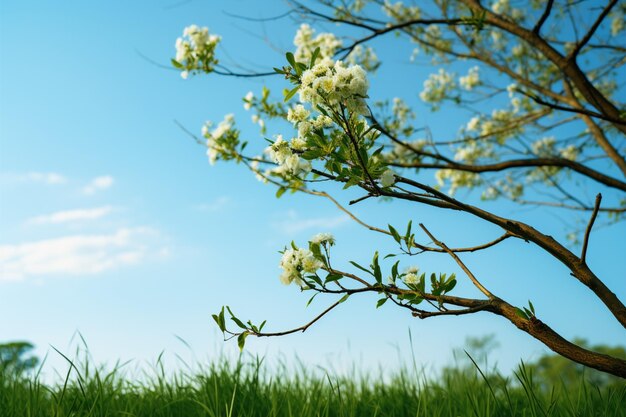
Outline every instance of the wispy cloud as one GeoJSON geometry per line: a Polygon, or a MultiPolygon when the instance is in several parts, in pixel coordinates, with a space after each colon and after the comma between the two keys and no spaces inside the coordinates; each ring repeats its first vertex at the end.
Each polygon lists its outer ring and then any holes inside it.
{"type": "Polygon", "coordinates": [[[273,224],[283,233],[290,235],[309,230],[317,232],[325,232],[336,228],[347,222],[350,218],[346,215],[341,215],[328,217],[300,218],[297,212],[292,210],[287,213],[286,219],[280,221],[273,224]]]}
{"type": "Polygon", "coordinates": [[[219,211],[227,207],[231,203],[232,199],[228,196],[221,196],[208,203],[205,203],[194,205],[193,208],[200,211],[215,212],[219,211]]]}
{"type": "Polygon", "coordinates": [[[114,182],[114,178],[108,174],[104,176],[100,176],[95,178],[87,185],[83,188],[83,192],[88,195],[92,195],[101,190],[107,189],[111,187],[114,182]]]}
{"type": "Polygon", "coordinates": [[[53,172],[28,172],[26,173],[4,173],[0,174],[0,179],[2,182],[13,183],[32,182],[30,183],[41,183],[47,185],[59,185],[67,182],[67,178],[60,174],[53,172]]]}
{"type": "Polygon", "coordinates": [[[113,211],[112,205],[88,209],[80,209],[60,211],[45,215],[37,216],[27,220],[27,224],[55,224],[79,221],[92,220],[96,220],[108,215],[113,211]]]}
{"type": "Polygon", "coordinates": [[[162,248],[155,248],[154,237],[159,234],[154,230],[147,228],[121,228],[111,234],[95,235],[74,235],[18,244],[0,245],[0,281],[17,280],[32,276],[66,275],[85,275],[94,274],[127,265],[136,264],[151,256],[161,256],[162,248]]]}

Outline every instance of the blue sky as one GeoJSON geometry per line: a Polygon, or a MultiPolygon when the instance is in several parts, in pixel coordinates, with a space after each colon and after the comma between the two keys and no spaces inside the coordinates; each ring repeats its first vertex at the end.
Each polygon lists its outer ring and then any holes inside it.
{"type": "MultiPolygon", "coordinates": [[[[141,56],[166,65],[175,54],[174,41],[190,23],[206,26],[224,38],[218,54],[223,63],[237,62],[261,70],[283,64],[283,52],[290,50],[297,23],[287,20],[257,25],[225,15],[273,16],[286,11],[284,2],[228,1],[47,2],[1,0],[0,21],[0,341],[22,339],[34,342],[41,357],[53,347],[70,352],[77,330],[82,334],[96,363],[133,359],[138,363],[155,360],[159,353],[187,355],[188,351],[176,336],[185,340],[199,359],[237,351],[234,342],[224,344],[209,316],[227,303],[245,319],[268,320],[268,329],[280,330],[303,324],[333,301],[320,299],[305,309],[308,296],[279,283],[278,250],[293,239],[302,242],[317,232],[332,231],[338,240],[333,259],[368,263],[375,249],[392,251],[394,246],[345,219],[327,200],[290,195],[277,200],[272,189],[259,183],[250,173],[232,164],[209,165],[203,148],[195,144],[174,121],[197,133],[205,120],[220,121],[225,113],[234,113],[244,134],[260,146],[264,143],[242,106],[242,96],[267,84],[277,92],[284,86],[279,78],[246,80],[205,76],[182,80],[177,72],[158,67],[141,56]]],[[[269,340],[249,340],[247,350],[274,358],[300,356],[306,363],[341,366],[353,361],[373,369],[398,365],[398,355],[406,360],[409,351],[408,328],[412,331],[418,362],[434,369],[451,360],[451,349],[462,345],[466,337],[496,333],[501,346],[491,359],[509,370],[521,359],[533,359],[543,351],[543,346],[499,318],[487,314],[420,321],[390,307],[375,310],[376,296],[351,300],[304,334],[269,340]]],[[[541,318],[567,337],[584,336],[594,343],[624,344],[621,329],[589,291],[572,279],[564,268],[530,245],[509,241],[489,252],[467,255],[465,260],[492,290],[520,306],[531,298],[541,318]]],[[[437,134],[454,134],[464,115],[453,111],[431,114],[416,101],[424,79],[433,70],[410,63],[411,46],[390,48],[392,38],[375,43],[385,63],[371,85],[373,98],[401,96],[417,106],[418,120],[437,134]]],[[[467,216],[399,203],[367,201],[355,207],[355,212],[369,222],[381,226],[421,221],[452,246],[472,245],[500,233],[467,216]]],[[[621,298],[625,299],[623,242],[624,224],[595,231],[588,255],[591,264],[621,298]]],[[[563,226],[550,212],[521,210],[501,213],[532,221],[542,230],[563,237],[563,226]]],[[[444,257],[425,254],[414,262],[427,271],[457,271],[457,267],[444,257]]],[[[50,354],[50,366],[64,366],[57,354],[50,354]]]]}

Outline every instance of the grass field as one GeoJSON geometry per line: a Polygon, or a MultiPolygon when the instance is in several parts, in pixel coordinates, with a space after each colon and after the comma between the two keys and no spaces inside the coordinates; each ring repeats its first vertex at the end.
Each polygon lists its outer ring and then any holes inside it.
{"type": "Polygon", "coordinates": [[[69,371],[57,384],[44,384],[36,374],[22,375],[0,373],[0,415],[15,417],[99,416],[140,417],[246,416],[324,417],[379,416],[594,416],[603,417],[626,416],[626,384],[619,383],[601,388],[584,379],[548,386],[535,378],[530,368],[523,365],[507,379],[496,372],[483,371],[476,365],[460,365],[445,369],[436,377],[427,377],[417,369],[409,367],[385,378],[360,375],[338,377],[319,370],[308,370],[303,366],[296,369],[283,368],[270,370],[258,359],[243,356],[231,361],[225,359],[200,367],[195,371],[181,371],[168,376],[161,361],[149,372],[131,379],[119,368],[106,372],[83,360],[78,363],[68,359],[69,371]]]}

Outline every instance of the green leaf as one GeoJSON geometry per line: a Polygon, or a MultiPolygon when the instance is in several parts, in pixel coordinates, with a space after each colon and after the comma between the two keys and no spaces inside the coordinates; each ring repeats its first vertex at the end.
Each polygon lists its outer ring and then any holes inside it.
{"type": "Polygon", "coordinates": [[[339,274],[331,273],[329,273],[325,279],[325,283],[327,283],[337,281],[343,278],[343,276],[339,274]]]}
{"type": "Polygon", "coordinates": [[[377,301],[376,308],[378,308],[382,306],[388,299],[387,297],[383,298],[382,298],[377,301]]]}
{"type": "Polygon", "coordinates": [[[225,330],[222,325],[219,319],[218,315],[214,314],[212,314],[212,317],[222,332],[226,331],[225,330]]]}
{"type": "Polygon", "coordinates": [[[290,65],[295,69],[296,67],[296,62],[293,53],[289,52],[286,53],[286,58],[290,65]]]}
{"type": "Polygon", "coordinates": [[[530,311],[531,311],[533,316],[535,316],[535,310],[533,305],[531,301],[529,299],[528,303],[529,302],[530,311]]]}
{"type": "Polygon", "coordinates": [[[231,316],[231,320],[237,324],[237,326],[245,330],[247,329],[243,322],[236,317],[234,315],[229,307],[226,308],[231,316]]]}
{"type": "Polygon", "coordinates": [[[350,294],[346,294],[339,300],[338,304],[339,302],[339,304],[344,302],[349,298],[350,294]]]}
{"type": "Polygon", "coordinates": [[[267,321],[268,320],[264,320],[259,327],[259,332],[261,332],[265,325],[267,321]]]}
{"type": "Polygon", "coordinates": [[[456,286],[457,282],[455,279],[453,279],[447,283],[446,287],[445,292],[450,292],[456,286]]]}
{"type": "Polygon", "coordinates": [[[242,332],[238,337],[238,346],[240,350],[241,351],[242,351],[245,345],[245,341],[248,335],[248,332],[242,332]]]}
{"type": "Polygon", "coordinates": [[[398,274],[398,266],[400,261],[398,260],[392,267],[391,273],[392,271],[392,276],[395,280],[397,278],[398,274]]]}
{"type": "Polygon", "coordinates": [[[299,86],[297,86],[285,94],[284,102],[288,102],[297,92],[299,88],[299,86]]]}
{"type": "Polygon", "coordinates": [[[174,59],[171,59],[171,62],[174,67],[180,69],[184,69],[184,66],[179,62],[174,59]]]}
{"type": "Polygon", "coordinates": [[[389,224],[388,223],[388,228],[392,236],[397,243],[400,243],[401,239],[400,235],[399,234],[395,228],[389,224]]]}
{"type": "Polygon", "coordinates": [[[391,254],[387,254],[383,259],[385,259],[395,257],[397,256],[397,254],[389,253],[391,254]]]}
{"type": "Polygon", "coordinates": [[[372,263],[374,274],[374,276],[377,282],[380,283],[382,282],[382,274],[380,266],[378,261],[378,257],[379,255],[377,250],[374,255],[372,263]]]}
{"type": "Polygon", "coordinates": [[[319,293],[315,293],[308,301],[306,304],[306,307],[308,307],[311,303],[313,300],[319,293]]]}
{"type": "Polygon", "coordinates": [[[316,48],[311,57],[309,67],[313,67],[318,57],[320,52],[320,47],[316,48]]]}
{"type": "Polygon", "coordinates": [[[276,198],[280,198],[287,190],[285,187],[280,187],[276,192],[276,198]]]}
{"type": "Polygon", "coordinates": [[[516,310],[516,314],[520,317],[524,319],[528,319],[529,318],[524,311],[519,308],[516,307],[515,310],[516,310]]]}
{"type": "Polygon", "coordinates": [[[373,276],[372,272],[360,265],[353,261],[349,261],[352,265],[365,272],[373,276]]]}

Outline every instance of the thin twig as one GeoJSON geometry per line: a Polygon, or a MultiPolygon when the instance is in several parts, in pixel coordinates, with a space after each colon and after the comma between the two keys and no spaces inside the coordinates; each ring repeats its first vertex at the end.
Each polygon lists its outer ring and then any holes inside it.
{"type": "Polygon", "coordinates": [[[424,225],[421,222],[419,225],[434,243],[439,246],[447,252],[457,263],[463,270],[475,286],[484,294],[490,299],[494,299],[495,297],[492,293],[483,286],[464,263],[460,259],[455,253],[448,248],[446,244],[436,239],[424,225]]]}
{"type": "Polygon", "coordinates": [[[582,263],[585,264],[586,262],[586,256],[590,234],[592,228],[598,213],[600,206],[602,198],[601,193],[598,193],[595,200],[594,210],[593,211],[585,232],[583,243],[581,256],[580,258],[582,263]]]}

